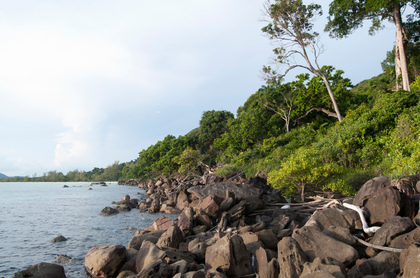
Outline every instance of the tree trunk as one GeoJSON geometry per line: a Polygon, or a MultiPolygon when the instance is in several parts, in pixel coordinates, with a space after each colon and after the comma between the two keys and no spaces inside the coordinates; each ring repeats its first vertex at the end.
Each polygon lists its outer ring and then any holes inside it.
{"type": "Polygon", "coordinates": [[[328,80],[324,74],[320,72],[318,72],[318,74],[323,80],[325,84],[329,95],[333,104],[334,111],[336,112],[339,122],[342,122],[343,119],[341,115],[336,101],[328,80]]]}
{"type": "Polygon", "coordinates": [[[402,89],[407,91],[411,91],[409,79],[408,74],[408,69],[406,56],[404,46],[404,33],[399,3],[394,8],[394,21],[396,28],[396,34],[395,57],[395,68],[396,74],[397,90],[401,89],[400,84],[400,76],[402,79],[402,89]]]}

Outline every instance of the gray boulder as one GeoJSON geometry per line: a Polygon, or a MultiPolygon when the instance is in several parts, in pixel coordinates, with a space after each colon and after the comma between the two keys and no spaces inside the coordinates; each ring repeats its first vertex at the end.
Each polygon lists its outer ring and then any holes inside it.
{"type": "Polygon", "coordinates": [[[314,228],[310,227],[304,227],[294,231],[292,236],[298,243],[310,261],[312,261],[316,258],[324,259],[329,257],[347,266],[353,264],[357,260],[359,256],[357,251],[353,247],[349,245],[339,241],[329,236],[314,228]]]}
{"type": "Polygon", "coordinates": [[[159,230],[158,231],[154,231],[133,237],[128,244],[128,248],[139,250],[144,240],[145,241],[146,240],[156,244],[161,236],[164,232],[159,230]]]}
{"type": "Polygon", "coordinates": [[[66,278],[65,271],[64,273],[64,268],[60,265],[42,262],[42,263],[37,264],[29,266],[26,270],[20,272],[14,275],[12,278],[24,278],[28,277],[35,278],[66,278]]]}
{"type": "Polygon", "coordinates": [[[167,247],[178,248],[183,239],[183,235],[182,232],[177,225],[173,225],[167,230],[163,233],[156,244],[158,248],[167,247]]]}
{"type": "Polygon", "coordinates": [[[251,196],[259,197],[263,194],[263,190],[260,189],[252,185],[248,184],[237,184],[229,182],[224,182],[218,183],[212,185],[204,186],[197,186],[189,188],[187,191],[192,194],[201,199],[205,199],[208,196],[217,196],[224,199],[226,195],[226,192],[230,192],[234,194],[235,198],[241,200],[251,196]]]}
{"type": "Polygon", "coordinates": [[[386,187],[390,186],[391,184],[391,178],[386,176],[381,176],[383,177],[376,177],[366,182],[360,189],[356,195],[353,201],[353,204],[360,207],[364,206],[364,202],[369,199],[379,191],[386,187]]]}
{"type": "Polygon", "coordinates": [[[109,207],[105,207],[100,213],[102,215],[107,216],[119,213],[119,211],[113,208],[109,207]]]}

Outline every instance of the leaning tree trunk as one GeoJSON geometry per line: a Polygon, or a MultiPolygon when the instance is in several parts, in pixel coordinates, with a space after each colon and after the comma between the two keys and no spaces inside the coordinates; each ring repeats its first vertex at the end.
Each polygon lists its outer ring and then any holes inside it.
{"type": "Polygon", "coordinates": [[[329,95],[333,104],[334,111],[336,112],[339,122],[342,122],[343,119],[341,115],[336,101],[330,85],[328,80],[324,74],[319,72],[318,73],[319,75],[323,80],[325,84],[329,95]]]}
{"type": "Polygon", "coordinates": [[[395,64],[396,76],[397,90],[401,89],[400,84],[400,76],[402,80],[402,89],[407,91],[411,91],[408,74],[408,69],[406,56],[404,46],[404,38],[403,34],[404,34],[403,26],[401,16],[400,7],[398,3],[394,8],[394,20],[396,28],[396,34],[395,57],[395,64]]]}

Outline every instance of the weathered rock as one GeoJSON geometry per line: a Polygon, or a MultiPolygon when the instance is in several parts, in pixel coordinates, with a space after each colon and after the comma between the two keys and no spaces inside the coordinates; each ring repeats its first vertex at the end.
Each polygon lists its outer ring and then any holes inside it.
{"type": "Polygon", "coordinates": [[[138,252],[138,250],[136,249],[129,248],[128,250],[127,248],[128,255],[126,261],[120,270],[120,272],[124,271],[128,271],[136,273],[136,260],[138,252]]]}
{"type": "Polygon", "coordinates": [[[236,221],[241,218],[245,215],[245,210],[246,202],[244,199],[227,211],[227,213],[230,217],[231,221],[232,222],[236,221]]]}
{"type": "Polygon", "coordinates": [[[192,253],[196,256],[198,261],[204,261],[207,247],[207,244],[204,242],[200,241],[200,238],[197,237],[188,243],[188,251],[192,253]]]}
{"type": "Polygon", "coordinates": [[[100,213],[102,215],[107,216],[119,213],[119,211],[113,208],[109,207],[105,207],[100,213]]]}
{"type": "Polygon", "coordinates": [[[172,274],[173,270],[166,262],[160,259],[159,259],[147,265],[138,273],[136,277],[139,278],[169,278],[173,276],[172,274]]]}
{"type": "MultiPolygon", "coordinates": [[[[413,222],[407,217],[395,216],[383,225],[375,234],[372,239],[370,243],[375,245],[384,246],[388,246],[391,242],[391,240],[400,235],[408,232],[412,230],[415,226],[413,222]]],[[[368,248],[367,252],[369,256],[373,256],[377,252],[371,249],[373,248],[368,248]]]]}
{"type": "Polygon", "coordinates": [[[213,220],[204,212],[202,211],[197,211],[195,215],[195,218],[198,223],[202,225],[204,225],[209,229],[213,228],[214,224],[213,220]]]}
{"type": "Polygon", "coordinates": [[[130,202],[130,198],[131,199],[129,195],[124,195],[121,200],[121,202],[130,202]]]}
{"type": "Polygon", "coordinates": [[[60,235],[51,240],[51,242],[55,243],[58,242],[62,242],[67,241],[67,238],[63,237],[65,236],[60,235]]]}
{"type": "Polygon", "coordinates": [[[375,256],[373,257],[368,259],[367,261],[372,268],[372,274],[375,275],[380,275],[387,271],[391,271],[399,268],[399,253],[394,252],[382,251],[375,256]]]}
{"type": "Polygon", "coordinates": [[[263,247],[263,243],[261,242],[256,234],[252,232],[248,232],[240,234],[249,253],[254,254],[258,248],[263,247]]]}
{"type": "Polygon", "coordinates": [[[177,202],[176,207],[182,211],[183,209],[189,205],[188,197],[186,193],[183,191],[182,191],[178,194],[177,198],[177,202]]]}
{"type": "Polygon", "coordinates": [[[369,199],[379,191],[386,187],[390,186],[391,184],[391,178],[389,177],[384,176],[380,177],[376,177],[366,182],[360,189],[356,195],[353,201],[353,204],[360,207],[364,206],[364,204],[365,200],[369,199]]]}
{"type": "Polygon", "coordinates": [[[219,207],[218,205],[212,196],[209,196],[200,201],[199,208],[199,209],[203,211],[208,215],[212,217],[217,218],[219,214],[219,207]]]}
{"type": "Polygon", "coordinates": [[[169,263],[167,264],[172,264],[181,260],[184,260],[191,263],[195,262],[197,258],[194,254],[188,251],[184,251],[182,250],[169,247],[165,247],[161,249],[165,252],[165,261],[169,263]]]}
{"type": "Polygon", "coordinates": [[[314,277],[314,275],[324,275],[318,277],[329,277],[329,276],[337,278],[347,278],[345,267],[344,265],[329,258],[325,258],[322,260],[319,258],[315,258],[314,262],[306,262],[303,266],[301,277],[314,277]]]}
{"type": "Polygon", "coordinates": [[[328,208],[316,211],[311,217],[311,220],[316,222],[321,231],[327,229],[331,227],[340,227],[350,229],[362,229],[362,225],[358,214],[356,211],[348,209],[349,210],[341,210],[334,208],[328,208]]]}
{"type": "Polygon", "coordinates": [[[119,211],[131,211],[131,206],[129,202],[119,202],[115,205],[115,209],[119,211]]]}
{"type": "Polygon", "coordinates": [[[187,190],[188,192],[197,196],[198,198],[203,199],[209,196],[217,196],[221,198],[224,198],[226,194],[226,191],[232,192],[237,199],[244,199],[250,196],[254,196],[259,197],[262,195],[263,191],[260,189],[249,184],[237,184],[229,182],[222,182],[224,183],[219,183],[206,186],[200,186],[192,187],[187,190]]]}
{"type": "Polygon", "coordinates": [[[256,232],[256,234],[258,237],[259,241],[260,241],[268,248],[272,250],[277,250],[277,246],[278,240],[276,236],[273,231],[274,230],[269,229],[266,229],[256,232]]]}
{"type": "Polygon", "coordinates": [[[161,260],[166,256],[165,252],[159,249],[156,245],[149,241],[143,241],[136,258],[136,268],[137,272],[139,272],[143,270],[146,266],[154,262],[161,260]]]}
{"type": "Polygon", "coordinates": [[[231,197],[227,197],[227,198],[223,200],[220,206],[220,211],[224,212],[228,210],[232,207],[234,203],[234,199],[231,197]]]}
{"type": "Polygon", "coordinates": [[[387,187],[374,194],[368,199],[365,205],[365,210],[369,213],[370,217],[370,222],[372,225],[385,223],[395,216],[399,214],[401,207],[401,198],[400,194],[398,190],[392,187],[387,187]]]}
{"type": "Polygon", "coordinates": [[[126,248],[121,245],[104,245],[91,248],[85,257],[85,267],[87,272],[93,277],[99,277],[103,278],[108,277],[114,277],[118,272],[122,266],[125,262],[128,254],[126,248]]]}
{"type": "Polygon", "coordinates": [[[264,209],[265,204],[261,198],[252,196],[250,196],[245,199],[246,203],[245,209],[246,207],[246,213],[249,214],[253,213],[255,211],[264,209]]]}
{"type": "Polygon", "coordinates": [[[116,278],[135,278],[138,276],[136,276],[137,274],[136,273],[131,271],[125,270],[126,271],[121,271],[116,278]]]}
{"type": "Polygon", "coordinates": [[[403,277],[420,277],[420,269],[419,265],[420,261],[420,248],[418,243],[414,243],[409,246],[404,252],[404,259],[402,262],[401,268],[401,272],[403,275],[403,277]]]}
{"type": "Polygon", "coordinates": [[[175,224],[174,223],[172,220],[165,216],[162,216],[154,220],[154,222],[151,227],[146,228],[146,230],[154,231],[159,230],[165,231],[175,224]]]}
{"type": "Polygon", "coordinates": [[[417,227],[417,228],[410,232],[405,234],[403,234],[397,237],[392,240],[390,246],[395,248],[404,249],[408,248],[414,241],[420,240],[420,227],[417,227]]]}
{"type": "Polygon", "coordinates": [[[24,278],[28,277],[35,278],[66,278],[65,271],[64,273],[64,268],[60,265],[42,262],[42,263],[37,264],[29,266],[26,270],[19,272],[12,277],[13,278],[24,278]]]}
{"type": "Polygon", "coordinates": [[[193,227],[194,214],[192,208],[190,207],[185,207],[179,216],[177,220],[177,224],[180,229],[184,235],[185,236],[190,234],[193,227]]]}
{"type": "Polygon", "coordinates": [[[145,241],[146,240],[156,244],[164,232],[165,231],[157,230],[159,231],[154,231],[133,237],[128,244],[128,248],[139,250],[144,240],[145,241]]]}
{"type": "Polygon", "coordinates": [[[372,272],[372,268],[365,258],[361,258],[363,259],[358,259],[353,267],[349,270],[348,275],[347,273],[348,278],[361,278],[368,275],[372,275],[373,271],[372,272]]]}
{"type": "Polygon", "coordinates": [[[279,276],[279,264],[277,260],[277,259],[273,258],[268,264],[261,268],[261,269],[258,273],[258,277],[261,278],[278,278],[279,276]]]}
{"type": "Polygon", "coordinates": [[[329,257],[347,266],[353,264],[358,258],[358,253],[353,247],[349,245],[336,240],[313,228],[309,227],[303,227],[303,228],[295,230],[292,236],[298,243],[310,261],[312,261],[317,257],[321,259],[327,258],[329,257]]]}
{"type": "Polygon", "coordinates": [[[246,249],[246,247],[241,237],[236,235],[231,238],[227,236],[221,238],[214,244],[208,247],[206,251],[205,261],[207,268],[221,268],[224,272],[230,276],[240,276],[247,275],[252,273],[251,264],[251,256],[246,249]]]}
{"type": "Polygon", "coordinates": [[[67,264],[73,261],[73,259],[69,256],[62,254],[56,256],[55,263],[62,264],[67,264]]]}
{"type": "Polygon", "coordinates": [[[279,265],[280,273],[279,277],[290,278],[298,277],[302,272],[302,268],[307,259],[305,254],[297,242],[293,238],[289,237],[284,237],[278,244],[278,261],[279,265]]]}
{"type": "Polygon", "coordinates": [[[349,245],[355,245],[356,243],[356,241],[350,231],[350,229],[341,227],[329,227],[329,228],[322,231],[325,234],[341,242],[345,243],[349,245]]]}
{"type": "Polygon", "coordinates": [[[156,246],[160,248],[165,247],[169,247],[178,248],[183,239],[183,235],[181,231],[177,225],[173,225],[163,233],[156,244],[156,246]]]}

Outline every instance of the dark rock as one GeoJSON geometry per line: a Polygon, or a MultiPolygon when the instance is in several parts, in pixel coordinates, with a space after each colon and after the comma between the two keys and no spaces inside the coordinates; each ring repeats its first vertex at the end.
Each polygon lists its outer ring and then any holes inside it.
{"type": "Polygon", "coordinates": [[[256,232],[257,237],[258,235],[258,240],[262,242],[266,247],[272,250],[277,250],[277,246],[278,240],[276,236],[273,231],[274,230],[269,229],[266,229],[256,232]]]}
{"type": "Polygon", "coordinates": [[[278,261],[274,257],[268,264],[261,268],[259,272],[258,273],[258,277],[261,278],[278,278],[279,276],[279,272],[280,270],[278,261]]]}
{"type": "Polygon", "coordinates": [[[290,278],[299,277],[302,271],[302,266],[308,261],[305,254],[297,242],[293,238],[289,237],[284,237],[278,244],[278,260],[280,271],[279,277],[290,278]]]}
{"type": "Polygon", "coordinates": [[[370,222],[372,225],[385,223],[393,217],[398,215],[400,211],[401,207],[401,197],[399,191],[392,187],[386,187],[370,197],[367,201],[365,205],[365,210],[369,213],[370,217],[370,222]]]}
{"type": "Polygon", "coordinates": [[[104,245],[91,248],[85,257],[85,267],[87,272],[93,277],[114,277],[118,272],[125,262],[128,255],[128,253],[125,247],[121,245],[104,245]]]}
{"type": "Polygon", "coordinates": [[[126,261],[122,267],[120,271],[121,272],[126,271],[134,273],[136,273],[136,260],[138,252],[138,250],[130,248],[128,250],[127,248],[128,255],[126,261]]]}
{"type": "Polygon", "coordinates": [[[136,277],[139,278],[168,278],[172,277],[172,275],[173,269],[164,261],[160,259],[159,259],[147,265],[138,273],[136,277]]]}
{"type": "Polygon", "coordinates": [[[386,187],[390,186],[391,184],[391,177],[382,176],[380,177],[376,177],[366,182],[360,189],[356,195],[353,201],[353,204],[360,207],[364,206],[364,202],[369,199],[379,191],[386,187]]]}
{"type": "Polygon", "coordinates": [[[35,278],[66,278],[65,271],[64,273],[64,268],[60,265],[42,262],[42,263],[37,264],[29,266],[26,270],[19,272],[12,277],[13,278],[24,278],[28,277],[35,278]]]}
{"type": "Polygon", "coordinates": [[[375,256],[371,258],[370,257],[367,261],[372,268],[372,274],[375,275],[380,275],[387,271],[391,272],[395,269],[399,269],[399,253],[394,252],[382,251],[375,256]]]}
{"type": "Polygon", "coordinates": [[[316,222],[321,231],[325,229],[329,229],[331,227],[340,227],[350,229],[362,229],[362,225],[358,214],[356,211],[348,209],[341,210],[334,208],[328,208],[316,211],[311,217],[311,220],[316,222]]]}
{"type": "Polygon", "coordinates": [[[55,243],[58,242],[62,242],[67,241],[67,238],[63,237],[65,236],[60,235],[51,240],[51,242],[55,243]]]}
{"type": "Polygon", "coordinates": [[[417,227],[417,228],[410,232],[409,233],[403,234],[397,237],[392,240],[390,246],[395,248],[404,249],[408,248],[414,241],[416,241],[420,240],[420,227],[417,227]]]}
{"type": "Polygon", "coordinates": [[[121,271],[116,278],[137,278],[137,274],[134,272],[126,270],[122,271],[121,271]]]}
{"type": "Polygon", "coordinates": [[[341,227],[331,227],[329,228],[322,231],[322,232],[330,237],[331,237],[341,242],[345,243],[349,245],[355,245],[356,243],[356,241],[350,231],[350,229],[341,227]]]}
{"type": "Polygon", "coordinates": [[[298,243],[310,261],[312,261],[317,257],[321,259],[327,258],[329,257],[347,266],[353,264],[359,257],[358,253],[353,247],[349,245],[336,240],[315,229],[311,227],[304,227],[294,231],[292,236],[298,243]]]}
{"type": "Polygon", "coordinates": [[[200,210],[204,211],[206,214],[212,217],[217,218],[219,214],[219,207],[218,205],[212,196],[208,196],[201,201],[199,205],[200,210]]]}
{"type": "Polygon", "coordinates": [[[184,235],[185,236],[190,234],[193,227],[194,215],[193,211],[191,207],[185,207],[179,216],[177,220],[177,224],[180,229],[184,235]]]}
{"type": "Polygon", "coordinates": [[[100,213],[102,215],[107,216],[119,213],[119,211],[113,208],[109,207],[105,207],[100,213]]]}

